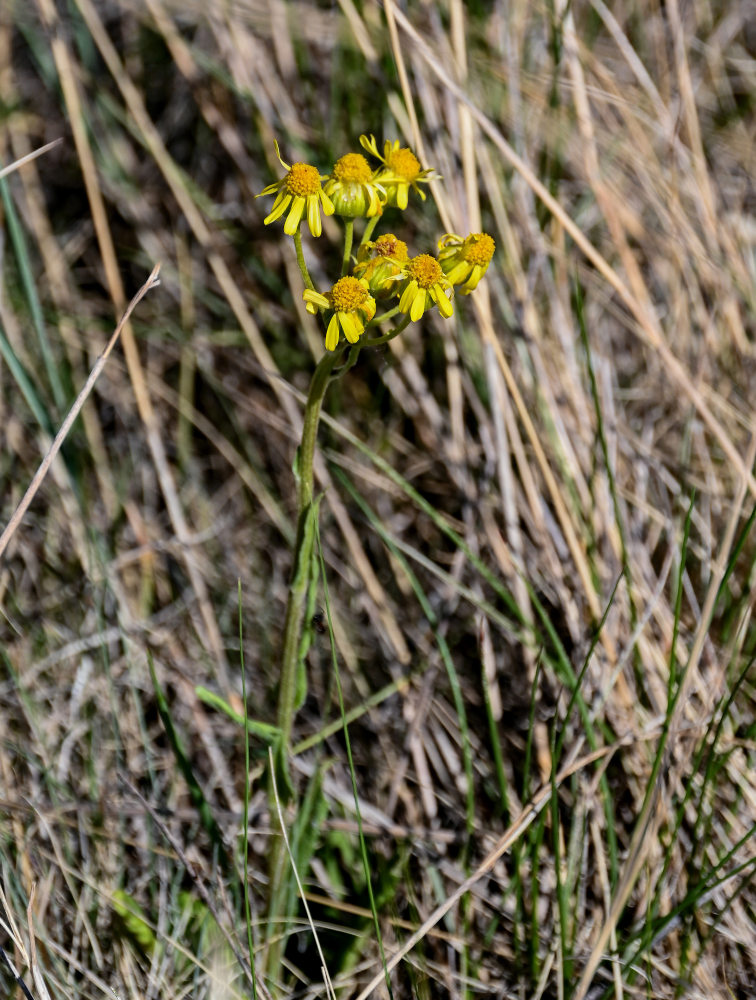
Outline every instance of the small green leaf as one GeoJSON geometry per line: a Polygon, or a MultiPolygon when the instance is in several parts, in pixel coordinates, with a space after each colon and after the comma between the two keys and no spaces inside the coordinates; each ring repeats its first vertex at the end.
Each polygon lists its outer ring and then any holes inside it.
{"type": "MultiPolygon", "coordinates": [[[[239,725],[243,726],[245,721],[244,716],[233,709],[221,696],[203,686],[199,685],[194,688],[198,699],[205,704],[224,713],[239,725]]],[[[280,730],[277,726],[257,720],[246,718],[247,732],[258,737],[267,744],[273,745],[280,736],[280,730]]]]}
{"type": "Polygon", "coordinates": [[[301,467],[301,462],[300,447],[298,446],[295,452],[292,464],[292,470],[296,484],[299,485],[301,479],[301,475],[300,471],[301,467]]]}
{"type": "Polygon", "coordinates": [[[112,900],[115,911],[123,922],[127,931],[147,954],[152,954],[157,943],[156,937],[142,909],[132,896],[123,890],[119,889],[113,892],[112,900]]]}

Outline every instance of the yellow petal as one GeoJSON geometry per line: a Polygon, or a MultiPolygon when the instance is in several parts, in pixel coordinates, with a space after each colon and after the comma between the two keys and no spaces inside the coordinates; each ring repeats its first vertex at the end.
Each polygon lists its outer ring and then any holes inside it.
{"type": "Polygon", "coordinates": [[[317,195],[307,197],[307,216],[308,226],[313,237],[319,237],[322,232],[322,226],[319,208],[319,203],[317,195]]]}
{"type": "Polygon", "coordinates": [[[319,292],[317,292],[312,288],[306,288],[302,293],[302,298],[307,302],[324,309],[328,309],[328,299],[319,292]]]}
{"type": "Polygon", "coordinates": [[[339,313],[338,316],[345,335],[349,343],[356,343],[362,334],[364,328],[354,313],[339,313]]]}
{"type": "Polygon", "coordinates": [[[281,217],[289,206],[292,196],[288,194],[281,194],[276,200],[273,205],[272,210],[268,216],[264,220],[264,224],[267,225],[281,217]]]}
{"type": "Polygon", "coordinates": [[[339,337],[339,327],[336,314],[334,314],[329,323],[326,334],[325,342],[325,346],[328,351],[334,351],[338,345],[339,337]]]}
{"type": "Polygon", "coordinates": [[[409,185],[405,183],[400,183],[397,185],[396,196],[397,207],[402,210],[406,210],[408,203],[408,197],[409,185]]]}
{"type": "Polygon", "coordinates": [[[369,137],[364,134],[360,136],[359,141],[362,146],[365,150],[373,155],[378,159],[382,158],[378,152],[377,145],[375,138],[372,134],[369,137]]]}
{"type": "Polygon", "coordinates": [[[452,285],[460,284],[461,282],[465,281],[468,276],[470,269],[470,265],[464,261],[460,261],[453,266],[446,274],[447,278],[452,285]]]}
{"type": "Polygon", "coordinates": [[[438,305],[441,314],[443,318],[449,318],[453,313],[453,305],[443,290],[440,285],[435,285],[432,292],[432,296],[438,305]]]}
{"type": "Polygon", "coordinates": [[[404,290],[400,299],[399,308],[401,312],[406,313],[410,311],[415,298],[419,291],[417,281],[411,280],[404,290]]]}
{"type": "Polygon", "coordinates": [[[278,143],[275,139],[274,144],[277,156],[281,164],[287,172],[292,168],[282,160],[278,143]]]}
{"type": "Polygon", "coordinates": [[[284,232],[288,235],[294,235],[298,228],[301,220],[305,205],[305,198],[301,196],[294,196],[292,206],[284,226],[284,232]]]}
{"type": "Polygon", "coordinates": [[[485,272],[486,268],[479,265],[474,265],[468,279],[462,288],[463,294],[468,294],[475,289],[483,276],[485,272]]]}
{"type": "Polygon", "coordinates": [[[410,317],[413,322],[417,321],[423,316],[426,306],[426,298],[427,294],[425,290],[419,290],[415,297],[410,310],[410,317]]]}
{"type": "Polygon", "coordinates": [[[323,211],[326,216],[330,216],[334,214],[335,208],[329,196],[321,189],[319,193],[320,200],[322,204],[323,211]]]}
{"type": "Polygon", "coordinates": [[[277,192],[280,190],[282,182],[280,181],[276,181],[266,186],[259,194],[255,195],[256,198],[265,195],[269,195],[277,192]]]}

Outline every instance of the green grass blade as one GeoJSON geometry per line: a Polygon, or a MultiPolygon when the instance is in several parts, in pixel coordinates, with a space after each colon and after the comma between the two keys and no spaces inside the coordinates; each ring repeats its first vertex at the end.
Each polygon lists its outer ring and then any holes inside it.
{"type": "Polygon", "coordinates": [[[245,763],[244,778],[243,857],[244,884],[243,888],[245,921],[247,934],[247,945],[252,977],[253,1000],[257,1000],[257,979],[249,889],[249,814],[250,792],[250,763],[248,713],[245,666],[244,661],[243,630],[242,597],[241,579],[237,583],[240,670],[242,685],[242,697],[244,708],[244,759],[245,763]]]}
{"type": "Polygon", "coordinates": [[[5,211],[5,218],[18,265],[20,281],[33,323],[52,394],[59,415],[64,413],[66,408],[66,396],[60,376],[59,365],[55,360],[49,340],[36,287],[25,237],[6,179],[0,177],[0,191],[5,211]]]}
{"type": "Polygon", "coordinates": [[[223,842],[222,834],[193,770],[191,763],[173,721],[168,703],[158,681],[152,654],[148,651],[148,663],[159,714],[179,769],[187,784],[192,802],[199,816],[201,824],[210,838],[224,867],[228,868],[228,860],[223,842]]]}
{"type": "Polygon", "coordinates": [[[325,565],[318,523],[315,526],[316,544],[319,561],[330,640],[332,664],[339,702],[343,730],[357,818],[358,832],[366,885],[372,917],[387,989],[390,999],[393,1000],[393,992],[387,966],[385,951],[372,884],[372,875],[369,863],[359,804],[359,796],[344,703],[337,656],[335,646],[329,592],[325,565]]]}

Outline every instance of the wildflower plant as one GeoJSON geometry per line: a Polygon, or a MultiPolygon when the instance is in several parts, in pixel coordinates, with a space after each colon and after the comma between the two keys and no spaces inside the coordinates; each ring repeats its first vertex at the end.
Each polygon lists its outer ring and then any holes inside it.
{"type": "MultiPolygon", "coordinates": [[[[278,710],[277,788],[291,795],[287,764],[293,718],[306,692],[305,661],[311,636],[305,626],[316,600],[317,575],[314,571],[319,499],[313,496],[313,459],[321,406],[329,384],[354,366],[362,349],[386,343],[436,307],[444,319],[453,315],[453,295],[456,286],[466,295],[476,287],[491,260],[496,245],[488,234],[474,234],[466,238],[447,233],[439,242],[439,257],[425,251],[411,257],[407,243],[389,231],[372,239],[374,230],[387,211],[407,209],[412,194],[426,200],[420,186],[438,177],[433,169],[423,167],[414,153],[396,141],[386,141],[381,154],[374,137],[360,136],[361,147],[375,160],[373,166],[362,153],[349,152],[339,158],[325,176],[314,166],[303,163],[285,164],[275,147],[286,176],[264,188],[260,195],[275,195],[274,206],[264,221],[267,226],[285,217],[284,232],[292,237],[304,285],[303,298],[309,313],[322,315],[325,333],[325,353],[314,370],[305,407],[302,437],[294,467],[297,481],[297,532],[293,575],[289,591],[284,628],[278,710]],[[343,218],[344,240],[341,271],[327,290],[316,290],[306,263],[301,232],[304,218],[313,237],[322,235],[321,213],[343,218]],[[356,252],[352,253],[355,221],[366,220],[356,252]],[[336,368],[348,350],[348,359],[336,368]]],[[[272,900],[280,873],[279,859],[272,858],[270,920],[281,915],[272,900]]]]}
{"type": "Polygon", "coordinates": [[[348,152],[339,158],[327,175],[314,166],[298,161],[289,166],[275,149],[286,176],[264,188],[260,195],[275,195],[274,206],[263,222],[267,225],[285,217],[284,232],[293,238],[304,287],[303,296],[308,312],[323,315],[326,352],[313,373],[305,411],[303,433],[296,464],[298,524],[295,576],[300,585],[291,587],[284,628],[284,648],[278,718],[285,761],[297,699],[298,677],[307,646],[302,636],[308,593],[315,584],[308,577],[312,557],[313,517],[318,503],[313,498],[313,456],[321,405],[328,385],[354,365],[362,348],[385,343],[435,307],[444,319],[451,317],[455,287],[465,295],[474,290],[491,261],[495,247],[493,238],[483,232],[465,237],[447,233],[439,242],[439,256],[424,252],[410,257],[408,244],[391,232],[372,238],[375,227],[389,209],[406,210],[412,193],[426,199],[420,186],[438,177],[433,168],[424,168],[412,150],[388,139],[380,152],[375,137],[362,135],[359,143],[374,161],[372,165],[362,153],[348,152]],[[336,215],[344,219],[344,244],[341,273],[327,290],[315,289],[304,257],[301,229],[304,218],[313,238],[322,234],[321,210],[325,216],[336,215]],[[355,220],[366,220],[355,255],[352,251],[355,220]],[[351,356],[335,375],[334,370],[348,348],[351,356]],[[395,325],[386,331],[383,327],[396,317],[395,325]],[[385,310],[377,315],[377,302],[385,310]]]}

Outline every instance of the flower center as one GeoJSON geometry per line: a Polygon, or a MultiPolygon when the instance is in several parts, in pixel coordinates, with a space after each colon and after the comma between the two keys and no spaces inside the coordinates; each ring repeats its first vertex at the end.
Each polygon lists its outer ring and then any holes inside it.
{"type": "Polygon", "coordinates": [[[495,248],[495,243],[492,237],[485,233],[471,235],[465,240],[464,255],[465,260],[471,264],[484,267],[488,265],[492,258],[495,248]]]}
{"type": "Polygon", "coordinates": [[[334,166],[333,174],[336,179],[343,183],[355,183],[366,184],[372,179],[372,171],[365,157],[356,153],[348,153],[337,160],[334,166]]]}
{"type": "Polygon", "coordinates": [[[443,276],[442,270],[437,260],[429,254],[422,254],[409,261],[407,265],[407,271],[410,277],[416,281],[419,287],[427,289],[439,281],[443,276]]]}
{"type": "Polygon", "coordinates": [[[421,166],[419,161],[409,148],[400,148],[389,153],[387,160],[387,166],[396,174],[405,180],[411,182],[417,178],[421,171],[421,166]]]}
{"type": "Polygon", "coordinates": [[[331,291],[330,296],[334,310],[338,312],[353,312],[365,303],[369,295],[368,291],[355,277],[347,276],[338,280],[334,285],[331,291]]]}
{"type": "Polygon", "coordinates": [[[391,257],[401,261],[406,261],[408,258],[408,251],[407,244],[392,234],[384,234],[374,242],[373,249],[375,256],[387,257],[391,257]]]}
{"type": "Polygon", "coordinates": [[[286,187],[288,192],[294,196],[305,197],[317,194],[320,189],[320,176],[318,171],[314,166],[299,162],[293,164],[286,178],[286,187]]]}

